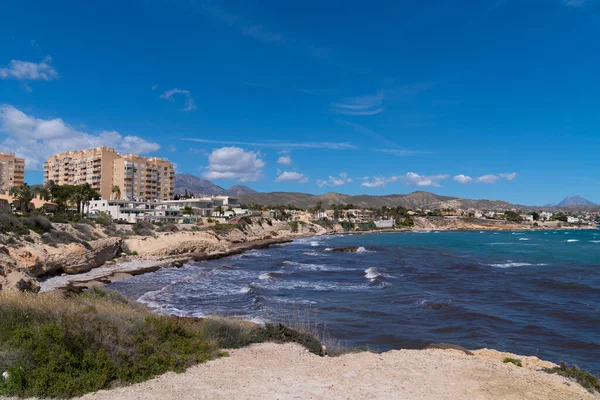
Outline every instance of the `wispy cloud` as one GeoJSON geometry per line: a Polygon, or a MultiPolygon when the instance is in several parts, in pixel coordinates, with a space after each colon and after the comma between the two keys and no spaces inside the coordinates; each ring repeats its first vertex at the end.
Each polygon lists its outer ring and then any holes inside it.
{"type": "Polygon", "coordinates": [[[432,175],[428,176],[418,174],[413,172],[409,172],[401,179],[405,180],[406,184],[410,186],[415,186],[428,187],[428,186],[439,187],[440,186],[439,181],[445,180],[451,177],[447,174],[432,175]]]}
{"type": "Polygon", "coordinates": [[[39,63],[17,60],[11,60],[6,68],[0,68],[0,79],[34,80],[47,80],[45,81],[56,79],[59,77],[58,73],[55,68],[51,64],[52,60],[51,56],[47,56],[39,63]]]}
{"type": "Polygon", "coordinates": [[[361,183],[361,186],[369,188],[383,188],[389,183],[397,182],[399,178],[396,176],[391,176],[387,177],[383,176],[374,176],[372,177],[367,177],[363,178],[365,181],[361,183]]]}
{"type": "Polygon", "coordinates": [[[518,174],[513,172],[514,173],[501,173],[496,175],[492,174],[488,174],[478,177],[476,181],[480,183],[491,184],[493,184],[502,179],[504,179],[510,181],[514,180],[518,174]]]}
{"type": "Polygon", "coordinates": [[[566,6],[571,7],[581,7],[585,5],[589,1],[587,0],[563,0],[563,2],[566,6]]]}
{"type": "Polygon", "coordinates": [[[249,142],[241,141],[233,141],[213,140],[190,138],[184,138],[180,140],[191,141],[201,143],[246,146],[270,148],[283,149],[306,149],[311,148],[322,149],[345,150],[351,150],[359,148],[351,143],[335,142],[298,142],[276,141],[249,142]]]}
{"type": "Polygon", "coordinates": [[[334,113],[345,115],[352,115],[356,116],[373,115],[378,114],[384,111],[382,105],[384,97],[384,93],[381,89],[377,94],[345,98],[331,104],[331,108],[334,113]]]}
{"type": "Polygon", "coordinates": [[[432,187],[440,187],[440,182],[451,177],[447,174],[429,175],[421,175],[414,172],[410,172],[404,175],[381,176],[367,177],[363,178],[364,182],[360,186],[371,188],[384,188],[387,184],[400,181],[404,182],[407,186],[432,187]]]}
{"type": "Polygon", "coordinates": [[[253,38],[264,43],[269,44],[278,44],[285,43],[286,39],[281,34],[268,31],[261,25],[250,25],[248,26],[241,26],[241,32],[242,34],[253,38]]]}
{"type": "Polygon", "coordinates": [[[175,89],[168,90],[161,94],[160,98],[168,100],[174,101],[173,96],[179,94],[183,94],[185,97],[185,106],[184,110],[187,111],[195,110],[197,108],[195,104],[194,100],[189,90],[174,88],[175,89]]]}
{"type": "Polygon", "coordinates": [[[414,150],[396,149],[375,149],[375,151],[394,155],[400,157],[418,156],[419,155],[432,154],[431,152],[414,150]]]}
{"type": "Polygon", "coordinates": [[[277,182],[296,182],[302,184],[307,183],[308,179],[304,174],[296,172],[289,171],[285,171],[278,175],[278,177],[274,180],[277,182]]]}
{"type": "Polygon", "coordinates": [[[336,89],[298,89],[298,91],[303,93],[308,94],[319,96],[332,95],[336,94],[339,91],[336,89]]]}

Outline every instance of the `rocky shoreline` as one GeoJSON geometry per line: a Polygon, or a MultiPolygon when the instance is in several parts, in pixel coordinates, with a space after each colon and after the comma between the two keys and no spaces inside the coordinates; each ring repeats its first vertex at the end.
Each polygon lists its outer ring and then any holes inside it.
{"type": "MultiPolygon", "coordinates": [[[[224,257],[238,254],[247,250],[266,247],[303,237],[328,234],[347,234],[340,225],[334,224],[330,229],[311,223],[301,225],[296,232],[287,222],[254,218],[250,222],[239,225],[224,225],[196,230],[192,229],[163,232],[151,232],[145,235],[137,235],[130,226],[113,226],[109,229],[80,224],[55,224],[51,233],[62,240],[62,244],[48,244],[47,232],[41,235],[32,231],[20,240],[0,235],[4,245],[0,245],[0,289],[13,289],[35,292],[39,291],[66,290],[80,291],[94,285],[100,285],[148,272],[152,272],[164,267],[180,266],[189,261],[224,257]]],[[[534,227],[497,221],[419,217],[414,219],[414,226],[410,227],[350,232],[354,234],[397,233],[428,230],[540,230],[557,228],[544,226],[534,227]]],[[[596,229],[593,227],[561,227],[561,229],[596,229]]]]}

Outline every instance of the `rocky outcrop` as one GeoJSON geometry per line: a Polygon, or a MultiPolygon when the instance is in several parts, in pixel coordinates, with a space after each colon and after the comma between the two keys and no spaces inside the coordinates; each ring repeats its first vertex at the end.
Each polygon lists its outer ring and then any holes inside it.
{"type": "Polygon", "coordinates": [[[121,251],[122,238],[114,237],[97,240],[90,242],[88,247],[80,243],[73,243],[57,248],[46,248],[42,246],[27,246],[20,248],[10,248],[10,257],[15,261],[17,269],[29,272],[32,276],[40,276],[57,272],[62,271],[70,274],[84,272],[102,265],[107,261],[116,257],[121,251]]]}
{"type": "Polygon", "coordinates": [[[16,262],[10,257],[8,248],[2,246],[0,249],[0,290],[17,290],[29,292],[38,292],[40,289],[38,282],[26,272],[17,270],[16,262]]]}

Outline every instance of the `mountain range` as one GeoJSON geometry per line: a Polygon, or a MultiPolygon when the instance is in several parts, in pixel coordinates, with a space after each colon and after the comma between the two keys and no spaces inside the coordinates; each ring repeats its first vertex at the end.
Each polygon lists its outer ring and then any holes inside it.
{"type": "Polygon", "coordinates": [[[255,193],[257,192],[247,186],[239,185],[232,186],[228,189],[225,189],[207,180],[205,180],[190,174],[177,174],[175,177],[175,194],[180,195],[187,193],[198,195],[222,195],[238,197],[255,193]]]}
{"type": "Polygon", "coordinates": [[[367,208],[393,207],[400,206],[410,209],[441,209],[445,208],[464,209],[473,208],[483,210],[509,210],[515,208],[527,210],[545,210],[557,212],[566,207],[596,211],[600,211],[600,206],[580,196],[567,197],[558,204],[550,204],[543,207],[515,205],[505,201],[480,199],[475,200],[449,196],[443,196],[423,191],[417,191],[407,194],[394,194],[378,196],[366,195],[349,195],[332,192],[320,195],[296,192],[282,192],[260,193],[246,186],[238,185],[225,189],[213,183],[190,174],[178,174],[175,178],[175,193],[180,195],[186,192],[198,195],[225,195],[239,197],[242,204],[257,204],[269,206],[280,205],[292,205],[302,208],[312,208],[320,202],[323,207],[328,207],[334,204],[353,204],[358,207],[367,208]]]}

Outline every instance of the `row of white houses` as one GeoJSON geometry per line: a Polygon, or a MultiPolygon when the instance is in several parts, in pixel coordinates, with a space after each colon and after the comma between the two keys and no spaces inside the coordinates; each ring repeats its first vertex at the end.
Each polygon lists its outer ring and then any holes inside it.
{"type": "Polygon", "coordinates": [[[227,196],[209,196],[196,198],[150,202],[144,202],[124,200],[93,200],[84,206],[84,211],[92,217],[104,214],[110,215],[112,219],[132,223],[142,220],[158,222],[180,223],[186,220],[197,220],[203,218],[223,218],[246,214],[247,210],[241,208],[238,198],[227,196]],[[184,215],[184,210],[191,210],[191,214],[184,215]]]}

